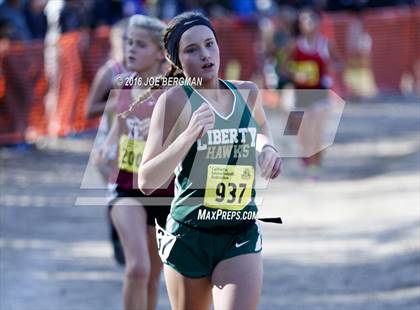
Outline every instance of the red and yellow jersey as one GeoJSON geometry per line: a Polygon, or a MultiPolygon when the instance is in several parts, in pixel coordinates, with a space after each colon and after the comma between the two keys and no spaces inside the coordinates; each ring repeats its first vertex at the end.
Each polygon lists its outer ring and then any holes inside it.
{"type": "Polygon", "coordinates": [[[328,80],[327,64],[329,59],[328,44],[327,39],[321,36],[318,36],[313,44],[309,45],[306,39],[302,38],[298,39],[292,52],[291,59],[291,68],[294,74],[294,84],[297,89],[314,89],[327,88],[331,85],[326,85],[325,81],[328,80]]]}

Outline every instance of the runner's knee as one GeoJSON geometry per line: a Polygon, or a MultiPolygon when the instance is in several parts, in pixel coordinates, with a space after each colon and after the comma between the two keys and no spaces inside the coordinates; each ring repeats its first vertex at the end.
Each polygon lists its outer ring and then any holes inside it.
{"type": "Polygon", "coordinates": [[[137,281],[149,281],[150,276],[151,272],[150,264],[146,264],[139,260],[137,261],[128,263],[127,265],[126,272],[126,276],[131,279],[137,281]]]}

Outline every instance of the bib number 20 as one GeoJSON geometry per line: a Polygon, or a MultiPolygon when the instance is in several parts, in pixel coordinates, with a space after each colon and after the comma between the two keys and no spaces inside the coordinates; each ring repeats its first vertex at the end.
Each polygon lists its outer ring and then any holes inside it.
{"type": "Polygon", "coordinates": [[[128,138],[127,134],[120,137],[119,148],[118,169],[126,171],[133,173],[138,173],[138,168],[140,164],[144,150],[145,145],[145,141],[140,141],[128,138]]]}

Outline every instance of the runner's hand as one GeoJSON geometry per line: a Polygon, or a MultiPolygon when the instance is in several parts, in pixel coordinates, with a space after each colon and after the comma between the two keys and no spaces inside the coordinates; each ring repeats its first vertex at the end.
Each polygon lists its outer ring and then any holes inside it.
{"type": "Polygon", "coordinates": [[[93,161],[96,165],[105,164],[109,161],[110,161],[111,147],[112,146],[107,146],[105,142],[103,145],[97,148],[94,148],[92,151],[92,155],[93,161]]]}
{"type": "Polygon", "coordinates": [[[258,156],[258,163],[262,171],[261,176],[265,178],[265,179],[269,179],[269,178],[273,179],[275,178],[281,173],[282,161],[279,155],[273,148],[269,147],[264,147],[262,151],[258,156]]]}
{"type": "Polygon", "coordinates": [[[106,152],[105,148],[101,147],[92,150],[92,154],[93,162],[97,165],[102,164],[106,162],[106,152]]]}
{"type": "Polygon", "coordinates": [[[194,112],[193,111],[190,121],[186,130],[193,138],[194,136],[194,141],[204,136],[208,130],[214,129],[215,117],[214,113],[211,109],[208,104],[204,103],[194,112]]]}

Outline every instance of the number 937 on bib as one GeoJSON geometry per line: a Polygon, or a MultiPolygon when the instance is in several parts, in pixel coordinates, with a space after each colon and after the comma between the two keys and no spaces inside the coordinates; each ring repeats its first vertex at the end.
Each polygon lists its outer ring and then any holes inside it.
{"type": "Polygon", "coordinates": [[[254,181],[254,167],[247,165],[224,165],[212,164],[208,166],[207,177],[204,200],[204,206],[211,208],[215,208],[227,210],[242,210],[247,205],[251,198],[252,189],[254,181]]]}

